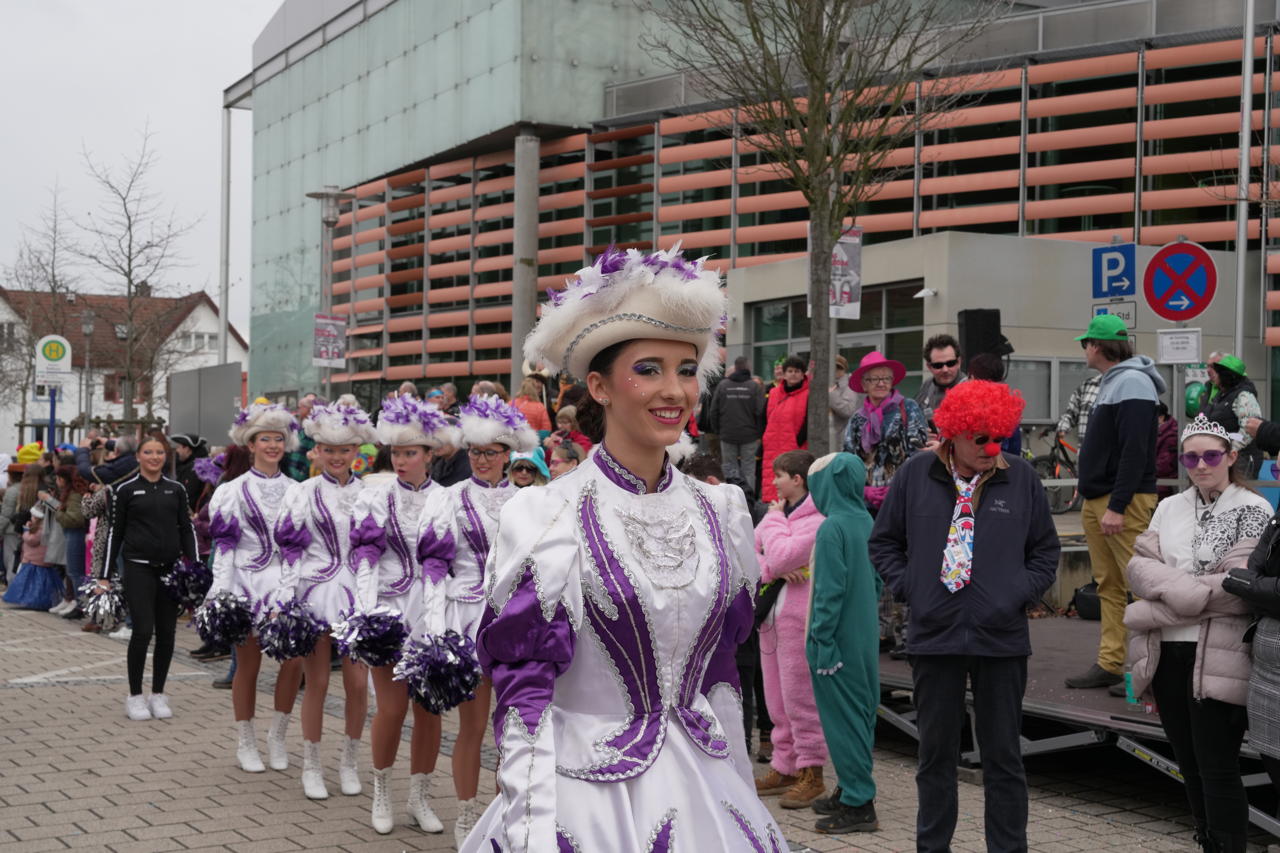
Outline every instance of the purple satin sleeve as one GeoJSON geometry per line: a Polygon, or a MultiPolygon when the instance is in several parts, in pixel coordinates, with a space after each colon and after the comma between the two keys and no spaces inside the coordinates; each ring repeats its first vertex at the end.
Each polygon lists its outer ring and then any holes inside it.
{"type": "Polygon", "coordinates": [[[447,530],[443,536],[437,535],[434,525],[428,523],[418,543],[417,552],[418,559],[427,578],[434,584],[439,584],[446,578],[456,554],[456,545],[452,532],[447,530]]]}
{"type": "Polygon", "coordinates": [[[532,565],[527,565],[517,588],[499,614],[487,606],[478,633],[478,649],[481,665],[492,682],[495,699],[494,724],[496,741],[500,745],[508,709],[515,708],[532,738],[545,709],[551,704],[555,679],[567,669],[573,657],[575,636],[563,603],[558,603],[551,622],[545,620],[536,591],[532,565]]]}
{"type": "Polygon", "coordinates": [[[358,567],[362,560],[375,565],[387,548],[387,539],[385,529],[376,522],[372,515],[368,515],[357,525],[353,525],[350,531],[349,539],[351,547],[350,555],[351,565],[358,567]]]}
{"type": "Polygon", "coordinates": [[[749,638],[754,622],[754,610],[752,596],[747,588],[740,589],[726,613],[720,639],[708,665],[702,684],[702,692],[705,696],[716,683],[728,683],[736,690],[741,690],[736,662],[737,648],[749,638]]]}
{"type": "Polygon", "coordinates": [[[219,513],[215,513],[209,524],[209,533],[219,553],[224,553],[235,548],[241,537],[241,531],[238,519],[234,516],[224,517],[219,513]]]}
{"type": "Polygon", "coordinates": [[[285,562],[292,564],[298,560],[311,542],[312,537],[305,523],[295,525],[291,516],[287,515],[275,526],[274,537],[285,562]]]}

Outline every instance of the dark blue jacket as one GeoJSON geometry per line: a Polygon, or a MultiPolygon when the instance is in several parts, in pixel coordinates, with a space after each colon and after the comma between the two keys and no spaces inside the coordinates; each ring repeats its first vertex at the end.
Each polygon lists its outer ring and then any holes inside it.
{"type": "Polygon", "coordinates": [[[1079,492],[1088,500],[1109,495],[1107,508],[1123,515],[1135,494],[1157,492],[1155,471],[1157,428],[1156,406],[1166,387],[1153,362],[1145,356],[1135,356],[1115,365],[1103,374],[1078,459],[1079,492]]]}
{"type": "Polygon", "coordinates": [[[910,458],[896,473],[885,501],[877,515],[869,545],[873,565],[898,598],[910,604],[907,652],[916,655],[1028,656],[1031,652],[1026,608],[1038,601],[1054,581],[1060,555],[1059,541],[1043,488],[1033,468],[1023,459],[1004,455],[997,467],[979,486],[976,496],[974,559],[971,583],[953,594],[940,581],[944,550],[955,506],[956,488],[947,466],[937,453],[921,452],[910,458]]]}
{"type": "Polygon", "coordinates": [[[92,466],[89,448],[76,448],[75,455],[76,466],[81,476],[90,483],[97,482],[106,485],[113,485],[136,472],[138,468],[135,453],[129,453],[107,461],[97,466],[92,466]]]}

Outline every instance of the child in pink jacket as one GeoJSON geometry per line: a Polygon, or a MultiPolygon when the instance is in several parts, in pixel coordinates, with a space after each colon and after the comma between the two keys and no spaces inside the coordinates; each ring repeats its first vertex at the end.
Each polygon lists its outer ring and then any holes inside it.
{"type": "Polygon", "coordinates": [[[780,594],[760,629],[761,662],[767,708],[774,723],[772,771],[756,781],[759,795],[783,793],[780,806],[795,809],[807,807],[824,792],[823,769],[828,753],[816,705],[805,654],[806,621],[811,586],[809,564],[819,528],[825,519],[816,508],[807,488],[807,473],[815,458],[809,451],[798,450],[785,452],[773,460],[773,484],[779,496],[755,531],[755,546],[760,555],[761,582],[782,584],[780,594]]]}

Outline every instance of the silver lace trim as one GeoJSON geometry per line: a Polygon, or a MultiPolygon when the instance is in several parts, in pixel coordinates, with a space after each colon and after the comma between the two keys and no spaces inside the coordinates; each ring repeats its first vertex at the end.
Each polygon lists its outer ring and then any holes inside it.
{"type": "MultiPolygon", "coordinates": [[[[589,324],[583,328],[567,347],[563,359],[563,369],[570,373],[569,366],[576,348],[582,341],[593,332],[602,327],[620,321],[634,321],[646,323],[662,330],[684,334],[690,333],[707,334],[711,331],[710,327],[690,327],[673,324],[643,314],[632,312],[625,312],[606,317],[589,324]]],[[[582,380],[586,377],[577,377],[582,380]]]]}

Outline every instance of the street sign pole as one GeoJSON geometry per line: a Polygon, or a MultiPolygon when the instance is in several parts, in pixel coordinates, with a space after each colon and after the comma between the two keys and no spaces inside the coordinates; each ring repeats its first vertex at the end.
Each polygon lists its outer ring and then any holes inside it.
{"type": "Polygon", "coordinates": [[[56,404],[59,386],[52,385],[47,387],[50,402],[48,427],[46,435],[46,450],[53,450],[56,446],[56,404]]]}

